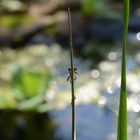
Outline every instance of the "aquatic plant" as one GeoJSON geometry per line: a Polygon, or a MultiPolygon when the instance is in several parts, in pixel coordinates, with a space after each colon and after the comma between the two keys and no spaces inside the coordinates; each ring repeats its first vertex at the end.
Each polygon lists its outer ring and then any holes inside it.
{"type": "Polygon", "coordinates": [[[118,121],[117,136],[117,140],[127,140],[127,101],[126,84],[126,48],[127,36],[128,28],[129,12],[129,0],[124,0],[123,7],[123,20],[124,24],[123,31],[122,50],[122,60],[121,77],[121,82],[120,99],[119,108],[118,121]]]}
{"type": "Polygon", "coordinates": [[[105,12],[105,7],[108,2],[108,0],[103,0],[105,1],[101,0],[95,0],[97,1],[91,0],[82,0],[81,3],[83,12],[87,15],[93,15],[94,14],[99,15],[104,12],[105,12]]]}
{"type": "Polygon", "coordinates": [[[76,140],[76,111],[75,102],[75,98],[74,83],[74,79],[75,81],[74,74],[74,69],[75,71],[74,64],[73,51],[72,36],[72,32],[71,19],[70,8],[68,8],[68,19],[69,33],[69,41],[70,45],[69,43],[70,49],[70,61],[71,65],[69,69],[67,70],[69,70],[70,78],[71,88],[72,102],[71,101],[72,109],[72,140],[76,140]]]}

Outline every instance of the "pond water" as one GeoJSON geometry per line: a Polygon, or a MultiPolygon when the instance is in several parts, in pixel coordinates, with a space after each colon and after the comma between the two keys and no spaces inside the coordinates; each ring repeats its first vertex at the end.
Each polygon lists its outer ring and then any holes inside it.
{"type": "MultiPolygon", "coordinates": [[[[74,56],[74,63],[77,70],[75,85],[76,100],[77,140],[116,140],[116,133],[118,109],[118,104],[120,92],[121,66],[121,49],[122,27],[122,3],[118,3],[111,2],[108,6],[104,6],[104,1],[97,1],[93,7],[85,0],[80,3],[75,4],[68,3],[64,0],[61,4],[53,2],[53,0],[47,0],[48,3],[41,4],[32,0],[28,3],[15,0],[10,1],[2,0],[0,2],[1,10],[0,21],[0,140],[7,140],[71,140],[71,101],[70,82],[67,81],[68,73],[68,69],[70,65],[69,58],[67,24],[67,13],[64,9],[69,4],[71,5],[72,13],[74,56]],[[88,12],[93,11],[93,17],[87,16],[88,12]],[[81,4],[83,8],[81,10],[81,4]]],[[[127,73],[128,129],[128,140],[140,140],[140,31],[140,12],[135,0],[135,6],[131,2],[132,6],[131,11],[133,11],[129,19],[129,25],[127,51],[127,61],[126,65],[127,69],[127,73]]]]}
{"type": "MultiPolygon", "coordinates": [[[[21,111],[25,110],[26,111],[32,109],[44,114],[48,110],[47,116],[51,119],[46,124],[52,121],[55,127],[54,129],[51,125],[52,130],[51,139],[57,140],[71,140],[71,109],[70,104],[71,100],[70,89],[70,83],[66,81],[68,75],[67,70],[69,66],[69,53],[67,49],[64,49],[57,44],[54,44],[49,46],[43,45],[34,45],[23,48],[25,49],[19,50],[3,49],[0,54],[1,68],[1,72],[0,76],[1,82],[1,94],[7,102],[6,104],[1,104],[1,108],[17,109],[21,111]],[[11,84],[13,81],[13,73],[18,72],[20,67],[23,70],[32,70],[44,72],[45,71],[49,71],[50,75],[50,79],[48,78],[49,83],[45,93],[43,92],[41,97],[33,98],[30,99],[28,95],[22,96],[20,89],[16,90],[11,84]],[[3,95],[3,91],[9,95],[7,96],[3,95]]],[[[86,47],[82,48],[82,53],[76,49],[75,58],[75,65],[78,69],[77,79],[75,82],[76,102],[77,108],[77,138],[81,140],[89,139],[90,140],[94,139],[97,140],[116,140],[116,127],[118,107],[120,83],[121,54],[121,45],[120,40],[110,44],[98,43],[91,42],[86,47]],[[95,57],[91,54],[96,52],[95,57]]],[[[128,129],[129,139],[133,139],[138,140],[140,137],[140,88],[139,84],[140,82],[140,54],[138,45],[133,45],[131,39],[128,46],[127,59],[127,82],[128,104],[128,129]]],[[[44,135],[47,129],[41,127],[44,135]]],[[[26,121],[26,119],[21,117],[22,122],[26,121]]],[[[27,126],[25,124],[25,131],[27,126]]],[[[40,121],[41,118],[37,120],[40,121]]],[[[48,136],[47,139],[50,139],[48,136]]],[[[34,140],[38,137],[34,138],[34,140]]]]}
{"type": "MultiPolygon", "coordinates": [[[[105,54],[105,59],[100,61],[95,67],[93,66],[94,60],[89,59],[84,61],[76,59],[75,64],[78,69],[79,74],[75,83],[76,87],[76,92],[77,114],[77,138],[81,140],[89,139],[102,140],[102,139],[109,140],[116,140],[116,127],[118,107],[119,94],[120,86],[120,78],[121,56],[121,45],[117,42],[115,49],[109,49],[103,50],[105,54]]],[[[140,85],[139,87],[140,79],[140,71],[139,67],[140,63],[139,52],[139,47],[131,44],[131,41],[128,46],[127,59],[127,83],[128,105],[128,139],[133,139],[138,140],[140,137],[139,128],[140,130],[139,118],[140,120],[140,97],[139,92],[140,94],[140,85]]],[[[59,105],[61,109],[57,109],[59,110],[50,113],[58,124],[58,127],[54,136],[54,139],[60,139],[71,140],[71,109],[69,105],[70,103],[70,94],[65,88],[69,88],[67,82],[64,87],[65,82],[61,83],[61,79],[66,80],[60,76],[57,84],[58,86],[59,84],[58,93],[60,92],[59,99],[64,98],[57,104],[57,108],[59,105]]]]}
{"type": "MultiPolygon", "coordinates": [[[[99,140],[103,140],[101,139],[108,140],[110,139],[113,140],[115,135],[115,128],[116,116],[109,108],[105,107],[106,108],[101,108],[95,105],[91,104],[86,104],[88,105],[78,105],[76,109],[77,109],[77,139],[83,140],[87,139],[92,140],[92,139],[99,140]]],[[[68,107],[67,108],[60,111],[53,112],[51,113],[55,121],[59,122],[58,123],[57,131],[54,134],[54,139],[69,140],[71,139],[71,109],[72,108],[68,107]]]]}

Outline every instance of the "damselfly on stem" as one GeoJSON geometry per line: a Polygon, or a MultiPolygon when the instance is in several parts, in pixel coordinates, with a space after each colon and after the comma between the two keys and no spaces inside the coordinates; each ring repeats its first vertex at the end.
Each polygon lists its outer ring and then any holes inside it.
{"type": "Polygon", "coordinates": [[[73,68],[72,70],[72,68],[68,68],[69,75],[67,79],[68,82],[71,78],[73,75],[73,79],[76,80],[76,74],[79,74],[77,72],[77,68],[73,68]]]}

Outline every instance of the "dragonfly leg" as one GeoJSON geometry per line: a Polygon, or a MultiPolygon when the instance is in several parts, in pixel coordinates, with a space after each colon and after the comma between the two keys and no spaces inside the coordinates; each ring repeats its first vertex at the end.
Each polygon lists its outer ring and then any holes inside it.
{"type": "Polygon", "coordinates": [[[70,74],[67,79],[68,82],[70,78],[70,74]]]}

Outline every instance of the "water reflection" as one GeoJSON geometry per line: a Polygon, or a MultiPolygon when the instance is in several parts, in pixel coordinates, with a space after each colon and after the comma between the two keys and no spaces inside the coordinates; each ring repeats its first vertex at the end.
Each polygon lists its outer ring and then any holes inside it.
{"type": "MultiPolygon", "coordinates": [[[[27,47],[22,50],[16,50],[6,49],[1,51],[0,56],[1,67],[0,70],[0,87],[1,85],[0,98],[6,97],[4,98],[12,103],[8,104],[4,104],[3,105],[1,101],[0,107],[9,107],[19,109],[21,99],[27,99],[21,95],[21,93],[11,87],[12,77],[14,72],[20,67],[24,69],[34,69],[41,72],[48,71],[50,75],[51,79],[49,81],[48,87],[42,97],[42,101],[40,103],[40,97],[35,99],[34,105],[36,102],[38,106],[36,110],[40,112],[45,112],[49,110],[54,110],[50,112],[50,116],[53,116],[54,121],[58,124],[58,129],[54,133],[54,140],[65,139],[70,139],[71,117],[70,105],[71,99],[70,87],[70,83],[66,81],[67,75],[67,69],[69,66],[69,53],[67,50],[63,50],[58,44],[54,44],[49,46],[44,45],[40,45],[27,47]]],[[[115,139],[116,117],[117,119],[118,106],[120,83],[121,52],[120,46],[117,46],[117,49],[111,50],[103,50],[110,53],[104,53],[106,59],[102,60],[98,65],[93,67],[94,63],[92,59],[83,60],[79,58],[75,58],[75,66],[78,67],[78,73],[77,79],[75,83],[76,99],[77,111],[77,129],[78,139],[83,140],[87,139],[106,140],[111,140],[115,139]]],[[[130,57],[128,52],[127,59],[127,91],[128,95],[129,127],[129,138],[135,138],[135,140],[138,140],[139,130],[140,94],[140,85],[139,87],[140,80],[139,57],[139,53],[136,47],[136,51],[132,52],[130,57]]],[[[24,121],[19,117],[16,122],[24,125],[24,121]]]]}
{"type": "MultiPolygon", "coordinates": [[[[116,117],[114,113],[108,108],[99,108],[98,106],[91,104],[87,104],[89,105],[78,105],[77,108],[77,139],[83,140],[87,139],[89,140],[93,139],[100,140],[105,139],[103,140],[114,140],[114,138],[112,139],[111,135],[115,132],[115,125],[116,117]]],[[[51,113],[54,119],[58,124],[58,131],[56,132],[56,136],[60,135],[58,136],[62,139],[60,140],[70,140],[71,138],[71,109],[72,108],[68,107],[67,108],[57,111],[51,113]]],[[[55,140],[57,140],[60,138],[56,137],[55,140]]]]}
{"type": "Polygon", "coordinates": [[[139,31],[136,35],[137,40],[139,40],[140,42],[140,33],[139,31]]]}
{"type": "Polygon", "coordinates": [[[94,78],[98,78],[100,76],[100,72],[96,69],[95,69],[91,71],[91,76],[94,78]]]}
{"type": "Polygon", "coordinates": [[[117,53],[115,52],[110,52],[108,55],[108,59],[112,61],[115,61],[117,58],[117,53]]]}

